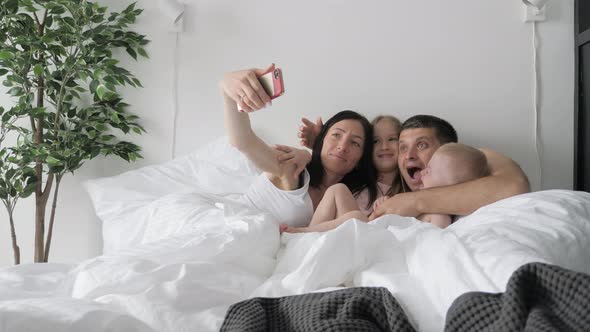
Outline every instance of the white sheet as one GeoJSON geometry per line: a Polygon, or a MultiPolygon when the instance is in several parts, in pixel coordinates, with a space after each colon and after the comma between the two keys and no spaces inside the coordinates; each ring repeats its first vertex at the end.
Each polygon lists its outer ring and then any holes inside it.
{"type": "Polygon", "coordinates": [[[446,311],[456,297],[466,291],[502,291],[511,273],[523,263],[538,261],[552,263],[583,272],[590,272],[590,194],[570,191],[545,191],[514,197],[483,208],[443,230],[410,218],[386,216],[368,224],[352,220],[328,233],[288,234],[280,237],[276,220],[217,196],[192,193],[167,195],[150,203],[146,227],[154,236],[142,244],[85,261],[76,265],[50,264],[20,266],[0,269],[0,331],[217,331],[229,306],[233,303],[254,296],[274,296],[327,290],[345,286],[385,286],[393,293],[420,331],[441,331],[446,311]]]}

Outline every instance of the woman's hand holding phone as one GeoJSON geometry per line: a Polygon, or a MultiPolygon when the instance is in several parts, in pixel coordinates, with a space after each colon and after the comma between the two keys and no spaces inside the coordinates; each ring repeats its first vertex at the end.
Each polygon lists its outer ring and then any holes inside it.
{"type": "Polygon", "coordinates": [[[238,105],[240,109],[249,112],[255,111],[265,107],[271,100],[269,96],[267,95],[257,77],[275,68],[273,63],[268,69],[251,69],[231,72],[224,75],[221,83],[221,87],[224,94],[234,100],[238,105]]]}
{"type": "Polygon", "coordinates": [[[284,88],[282,84],[282,72],[272,64],[268,68],[264,69],[257,68],[226,73],[221,83],[222,92],[235,101],[238,106],[239,111],[249,112],[256,111],[270,105],[271,99],[279,96],[284,92],[284,88]],[[267,91],[264,86],[269,84],[270,77],[270,86],[267,91]],[[264,75],[265,79],[261,79],[264,75]],[[280,84],[276,84],[280,81],[280,84]]]}

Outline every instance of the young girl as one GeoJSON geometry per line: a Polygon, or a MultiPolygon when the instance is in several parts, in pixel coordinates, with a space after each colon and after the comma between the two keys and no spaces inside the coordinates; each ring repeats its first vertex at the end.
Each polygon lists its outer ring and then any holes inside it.
{"type": "MultiPolygon", "coordinates": [[[[309,225],[314,231],[321,231],[331,229],[348,219],[353,218],[364,220],[369,216],[373,209],[374,204],[378,204],[386,198],[401,192],[402,188],[401,179],[398,167],[398,140],[401,124],[399,120],[392,116],[377,116],[372,122],[373,128],[373,151],[372,158],[377,174],[376,191],[366,189],[354,195],[350,191],[345,185],[339,184],[333,185],[327,189],[315,212],[309,225]]],[[[293,232],[302,231],[308,228],[297,228],[281,225],[281,231],[293,232]]]]}

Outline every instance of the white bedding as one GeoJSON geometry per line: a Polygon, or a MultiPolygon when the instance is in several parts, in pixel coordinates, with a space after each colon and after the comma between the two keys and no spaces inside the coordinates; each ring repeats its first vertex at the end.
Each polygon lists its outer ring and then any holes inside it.
{"type": "MultiPolygon", "coordinates": [[[[468,291],[502,292],[511,273],[524,263],[536,261],[551,263],[590,274],[590,193],[555,190],[532,193],[507,199],[483,208],[442,230],[412,218],[385,216],[369,224],[351,220],[331,232],[279,235],[278,222],[268,215],[233,203],[230,196],[218,196],[226,181],[232,181],[221,165],[213,165],[208,161],[190,157],[186,168],[173,163],[164,167],[186,170],[214,171],[208,179],[213,184],[208,189],[195,177],[195,183],[185,184],[177,177],[178,187],[168,186],[165,179],[153,175],[166,173],[160,168],[150,168],[151,181],[165,190],[158,192],[143,181],[140,190],[128,185],[124,191],[138,190],[148,193],[138,198],[110,192],[114,188],[100,189],[100,184],[131,183],[145,175],[142,169],[115,179],[108,179],[89,184],[89,192],[105,225],[105,243],[110,241],[108,253],[75,265],[59,264],[32,264],[0,269],[0,331],[217,331],[229,305],[253,296],[278,296],[311,292],[350,286],[383,286],[391,290],[419,331],[442,331],[446,311],[456,297],[468,291]],[[123,212],[110,208],[107,201],[119,196],[121,205],[132,199],[123,212]],[[129,240],[121,232],[131,229],[137,230],[129,240]],[[213,196],[212,188],[219,190],[213,196]]],[[[253,172],[239,175],[245,184],[253,172]]],[[[227,185],[232,189],[223,194],[239,191],[243,187],[227,185]]]]}

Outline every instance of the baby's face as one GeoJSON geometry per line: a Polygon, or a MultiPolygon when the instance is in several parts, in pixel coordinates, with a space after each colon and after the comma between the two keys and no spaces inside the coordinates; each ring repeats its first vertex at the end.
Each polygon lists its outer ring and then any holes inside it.
{"type": "Polygon", "coordinates": [[[422,181],[422,186],[420,189],[426,188],[430,188],[449,185],[453,184],[450,176],[453,171],[452,164],[449,159],[444,153],[439,153],[437,150],[433,155],[426,167],[426,168],[421,171],[422,181]]]}

